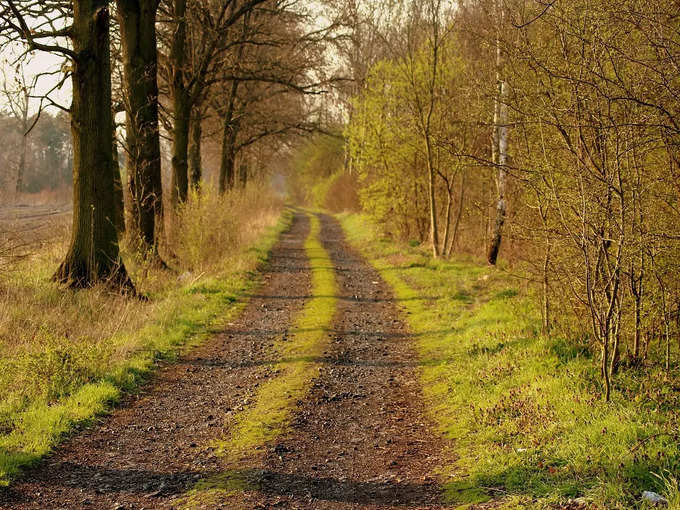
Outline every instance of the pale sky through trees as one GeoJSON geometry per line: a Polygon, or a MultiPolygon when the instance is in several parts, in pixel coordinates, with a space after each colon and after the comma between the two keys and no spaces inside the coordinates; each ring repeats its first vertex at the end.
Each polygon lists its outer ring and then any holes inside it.
{"type": "MultiPolygon", "coordinates": [[[[40,76],[33,96],[42,96],[48,93],[63,78],[63,73],[58,71],[63,67],[68,66],[68,62],[63,56],[36,50],[26,55],[17,62],[18,58],[25,52],[25,46],[21,43],[15,42],[4,47],[0,53],[0,63],[2,74],[0,78],[0,87],[6,79],[8,89],[15,88],[14,85],[17,69],[21,70],[22,65],[27,83],[31,83],[34,77],[42,73],[57,73],[40,76]]],[[[49,96],[54,102],[66,108],[70,107],[71,95],[71,81],[67,78],[60,88],[51,92],[49,96]]],[[[40,103],[40,98],[34,98],[31,102],[31,114],[36,113],[40,103]]],[[[0,94],[0,110],[7,111],[7,100],[4,94],[0,94]]],[[[58,112],[58,108],[49,105],[47,100],[42,107],[54,114],[58,112]]]]}
{"type": "MultiPolygon", "coordinates": [[[[70,64],[64,56],[37,50],[32,52],[26,56],[17,64],[16,60],[25,52],[25,46],[21,43],[15,42],[0,49],[0,88],[6,78],[8,87],[12,90],[17,68],[23,62],[25,73],[26,82],[31,83],[34,77],[41,73],[52,73],[70,64]]],[[[66,108],[70,107],[72,88],[70,79],[66,79],[60,89],[52,91],[49,96],[53,101],[66,108]]],[[[63,76],[63,73],[42,76],[38,81],[35,96],[42,96],[48,93],[63,76]]],[[[307,8],[311,10],[317,10],[311,30],[316,30],[331,22],[323,13],[320,5],[316,2],[305,2],[307,8]]],[[[0,111],[8,111],[7,99],[4,94],[0,94],[0,111]]],[[[31,100],[31,115],[36,113],[40,103],[39,97],[31,100]]],[[[54,114],[60,111],[45,100],[43,108],[54,114]]]]}

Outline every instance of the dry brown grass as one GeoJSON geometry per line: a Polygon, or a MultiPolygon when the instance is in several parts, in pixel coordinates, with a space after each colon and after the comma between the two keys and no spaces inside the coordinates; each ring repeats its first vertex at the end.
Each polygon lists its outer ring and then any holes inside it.
{"type": "Polygon", "coordinates": [[[213,272],[225,269],[225,252],[231,251],[234,247],[248,245],[255,241],[265,227],[269,225],[279,217],[282,206],[281,200],[268,190],[266,185],[254,183],[244,190],[238,190],[221,198],[213,189],[207,189],[200,193],[192,192],[187,203],[179,210],[171,236],[172,250],[178,257],[183,269],[194,273],[213,272]]]}
{"type": "Polygon", "coordinates": [[[54,189],[47,189],[34,193],[22,193],[14,194],[13,201],[16,204],[20,204],[32,206],[69,204],[72,200],[72,191],[71,187],[61,187],[54,189]]]}

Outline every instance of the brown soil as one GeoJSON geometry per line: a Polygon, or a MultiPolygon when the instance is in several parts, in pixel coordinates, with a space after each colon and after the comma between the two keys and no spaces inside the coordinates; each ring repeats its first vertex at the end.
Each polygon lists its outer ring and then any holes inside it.
{"type": "MultiPolygon", "coordinates": [[[[347,245],[336,219],[322,215],[322,240],[335,264],[340,301],[330,350],[307,398],[298,402],[290,435],[254,453],[243,469],[258,488],[206,508],[373,509],[441,509],[439,488],[432,475],[442,449],[424,414],[412,341],[398,315],[396,300],[378,274],[347,245]]],[[[303,215],[297,215],[292,228],[275,249],[269,265],[263,272],[264,282],[238,320],[224,332],[191,353],[180,362],[163,368],[142,395],[134,397],[91,429],[73,437],[53,455],[0,496],[0,508],[59,508],[134,509],[177,508],[182,494],[198,480],[229,468],[215,453],[198,446],[228,436],[223,415],[246,406],[260,382],[269,376],[265,362],[275,339],[284,334],[309,295],[310,275],[302,246],[310,225],[303,215]]]]}

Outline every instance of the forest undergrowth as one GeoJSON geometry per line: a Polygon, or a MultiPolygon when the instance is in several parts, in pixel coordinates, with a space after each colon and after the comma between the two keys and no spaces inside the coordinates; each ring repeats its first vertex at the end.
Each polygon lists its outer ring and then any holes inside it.
{"type": "Polygon", "coordinates": [[[657,344],[650,353],[650,366],[621,370],[614,379],[611,402],[604,402],[595,346],[591,349],[578,339],[541,335],[540,310],[516,270],[489,267],[470,257],[436,261],[421,247],[408,246],[384,237],[366,215],[342,215],[342,222],[350,241],[368,258],[394,290],[418,346],[421,379],[429,413],[439,432],[451,441],[451,449],[440,469],[448,500],[460,504],[498,500],[507,508],[538,508],[567,503],[595,508],[640,508],[642,491],[655,491],[666,497],[670,508],[680,508],[678,428],[680,424],[680,373],[675,369],[666,374],[655,358],[663,358],[663,346],[657,344]]]}
{"type": "Polygon", "coordinates": [[[283,205],[274,195],[263,198],[263,188],[255,183],[246,190],[240,190],[221,198],[209,190],[193,196],[178,212],[169,236],[168,252],[173,254],[169,270],[145,263],[128,251],[125,261],[143,300],[114,293],[105,284],[83,291],[67,290],[50,280],[66,248],[67,235],[35,247],[30,255],[3,267],[0,273],[0,485],[6,485],[19,471],[42,457],[66,434],[105,411],[127,391],[132,390],[148,377],[159,359],[174,359],[184,348],[199,343],[244,305],[236,298],[255,283],[255,271],[292,218],[288,212],[282,215],[283,205]]]}

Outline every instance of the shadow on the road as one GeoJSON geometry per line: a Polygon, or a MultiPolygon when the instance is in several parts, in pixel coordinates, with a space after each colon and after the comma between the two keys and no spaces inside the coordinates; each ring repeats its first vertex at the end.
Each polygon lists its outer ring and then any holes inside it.
{"type": "Polygon", "coordinates": [[[281,328],[277,329],[227,329],[220,331],[224,334],[233,337],[266,337],[286,334],[290,336],[300,333],[318,331],[322,330],[331,335],[338,336],[354,336],[375,338],[378,341],[403,340],[411,340],[423,337],[437,336],[441,336],[457,332],[457,329],[448,329],[427,331],[416,333],[410,333],[387,331],[348,330],[332,328],[328,329],[320,328],[281,328]]]}
{"type": "MultiPolygon", "coordinates": [[[[249,468],[217,472],[195,470],[191,471],[163,472],[151,470],[117,469],[99,466],[65,462],[52,466],[53,477],[44,470],[40,471],[41,476],[30,481],[45,487],[76,489],[95,500],[98,495],[126,494],[147,496],[151,507],[157,502],[183,495],[194,487],[198,490],[210,490],[229,489],[235,486],[246,492],[259,492],[265,495],[307,500],[311,498],[322,501],[367,505],[384,505],[420,508],[438,502],[440,491],[435,483],[425,482],[421,484],[403,483],[392,480],[371,480],[367,481],[345,480],[302,473],[287,473],[249,468]]],[[[40,494],[27,494],[15,492],[11,488],[0,494],[0,504],[35,504],[38,509],[41,503],[40,494]]]]}
{"type": "Polygon", "coordinates": [[[435,301],[441,299],[440,297],[432,296],[421,296],[410,298],[396,298],[392,297],[378,298],[364,298],[356,296],[343,296],[303,295],[292,295],[288,296],[278,295],[246,294],[245,296],[249,298],[265,300],[303,300],[315,298],[334,298],[342,301],[364,303],[395,303],[413,301],[435,301]]]}

